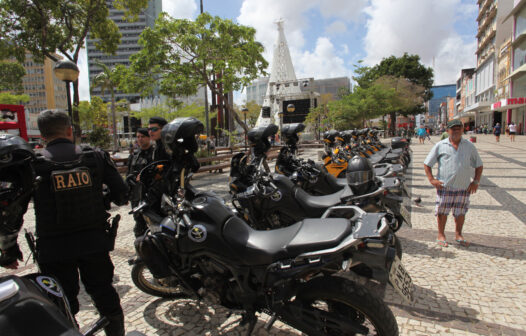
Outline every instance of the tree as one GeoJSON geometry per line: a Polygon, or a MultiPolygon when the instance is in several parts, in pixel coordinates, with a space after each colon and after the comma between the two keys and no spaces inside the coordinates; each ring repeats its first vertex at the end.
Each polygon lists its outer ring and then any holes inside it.
{"type": "MultiPolygon", "coordinates": [[[[246,102],[246,100],[243,105],[244,106],[236,106],[234,107],[237,113],[238,113],[242,112],[243,108],[247,108],[248,110],[246,117],[247,125],[248,128],[252,128],[256,126],[255,125],[259,116],[261,109],[261,105],[258,104],[254,101],[250,101],[246,102]]],[[[243,119],[245,119],[245,116],[243,116],[243,119]]]]}
{"type": "MultiPolygon", "coordinates": [[[[59,56],[55,53],[59,52],[74,63],[78,63],[79,54],[85,43],[85,39],[89,31],[93,38],[98,39],[95,44],[98,49],[109,54],[114,54],[120,41],[121,35],[117,26],[108,16],[109,11],[105,0],[55,0],[51,1],[37,0],[0,0],[0,56],[13,55],[17,58],[19,62],[23,62],[26,50],[33,55],[34,61],[43,62],[45,57],[58,62],[59,56]]],[[[115,8],[123,10],[127,19],[132,20],[148,5],[148,0],[114,0],[113,4],[115,8]]],[[[73,124],[75,125],[76,135],[80,137],[79,114],[78,116],[79,94],[78,81],[73,82],[74,94],[73,124]]]]}
{"type": "MultiPolygon", "coordinates": [[[[409,55],[405,52],[402,57],[391,56],[383,59],[380,63],[372,67],[368,67],[358,66],[355,72],[358,75],[353,77],[360,87],[364,88],[370,86],[375,81],[381,77],[387,75],[397,78],[401,77],[416,85],[419,85],[425,89],[420,96],[424,102],[430,100],[432,96],[431,88],[433,84],[433,69],[425,66],[420,63],[420,57],[417,55],[409,55]]],[[[394,133],[395,127],[396,113],[398,112],[405,115],[422,113],[423,109],[423,105],[413,105],[412,107],[391,112],[391,132],[394,133]]]]}
{"type": "Polygon", "coordinates": [[[102,68],[102,72],[96,75],[91,85],[91,89],[97,87],[101,87],[101,94],[103,94],[107,91],[109,91],[111,98],[111,110],[113,133],[113,142],[114,150],[118,150],[118,137],[116,121],[116,108],[115,91],[121,81],[125,70],[123,65],[117,65],[117,67],[111,68],[102,63],[97,61],[96,64],[102,68]]]}
{"type": "Polygon", "coordinates": [[[87,138],[88,141],[92,146],[107,149],[109,146],[111,142],[111,138],[109,134],[108,129],[97,125],[93,127],[92,131],[88,133],[87,138]]]}
{"type": "MultiPolygon", "coordinates": [[[[311,109],[305,120],[305,124],[314,130],[316,138],[319,140],[319,135],[321,131],[328,129],[334,128],[335,124],[334,119],[337,113],[331,113],[331,110],[329,108],[329,102],[334,100],[333,94],[327,93],[329,94],[321,94],[319,101],[319,105],[316,107],[311,109]]],[[[336,108],[333,104],[333,108],[332,112],[335,112],[336,108]]]]}
{"type": "Polygon", "coordinates": [[[15,104],[15,105],[29,102],[30,98],[27,94],[19,95],[14,95],[7,92],[1,92],[0,95],[0,104],[15,104]]]}
{"type": "Polygon", "coordinates": [[[13,93],[18,95],[24,92],[23,82],[22,80],[26,73],[25,69],[20,63],[12,61],[0,61],[0,91],[9,91],[13,93]]]}
{"type": "MultiPolygon", "coordinates": [[[[131,57],[131,64],[121,89],[131,92],[141,92],[145,95],[151,94],[157,85],[161,94],[171,97],[194,95],[204,83],[212,93],[221,95],[228,92],[239,90],[263,73],[268,64],[262,55],[264,47],[259,43],[254,41],[255,29],[236,24],[231,21],[204,13],[198,16],[195,21],[171,18],[166,14],[162,13],[157,20],[154,28],[145,28],[138,43],[144,48],[136,54],[131,57]],[[217,75],[216,80],[212,82],[212,75],[217,75]],[[221,89],[217,87],[221,83],[221,89]]],[[[230,103],[226,101],[226,108],[243,128],[247,129],[240,117],[230,107],[230,103]]]]}
{"type": "Polygon", "coordinates": [[[97,127],[107,128],[108,126],[107,104],[104,103],[100,97],[94,96],[91,98],[91,102],[85,101],[81,101],[79,105],[79,112],[80,122],[83,129],[87,130],[91,130],[97,127]]]}

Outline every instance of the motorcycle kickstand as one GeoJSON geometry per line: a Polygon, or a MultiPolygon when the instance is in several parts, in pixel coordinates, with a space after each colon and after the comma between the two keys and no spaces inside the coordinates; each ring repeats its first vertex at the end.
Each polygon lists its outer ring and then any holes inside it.
{"type": "Polygon", "coordinates": [[[255,312],[247,312],[243,314],[240,324],[242,326],[248,323],[248,326],[246,336],[250,336],[252,333],[255,327],[257,322],[257,318],[255,312]]]}

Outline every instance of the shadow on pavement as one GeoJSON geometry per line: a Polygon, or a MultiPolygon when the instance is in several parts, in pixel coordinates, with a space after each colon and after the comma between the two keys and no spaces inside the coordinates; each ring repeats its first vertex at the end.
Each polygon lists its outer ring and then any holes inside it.
{"type": "MultiPolygon", "coordinates": [[[[230,310],[221,306],[206,303],[191,299],[184,299],[173,301],[165,299],[157,299],[146,306],[143,315],[146,322],[153,328],[157,330],[158,335],[167,333],[177,335],[181,334],[202,335],[241,335],[246,334],[247,329],[247,325],[240,326],[241,316],[237,314],[232,314],[230,310]],[[176,329],[183,329],[185,332],[176,332],[176,329]]],[[[272,327],[269,332],[264,331],[264,334],[296,335],[299,333],[272,327]]],[[[253,332],[254,336],[259,334],[259,330],[264,328],[265,322],[260,317],[253,332]]]]}

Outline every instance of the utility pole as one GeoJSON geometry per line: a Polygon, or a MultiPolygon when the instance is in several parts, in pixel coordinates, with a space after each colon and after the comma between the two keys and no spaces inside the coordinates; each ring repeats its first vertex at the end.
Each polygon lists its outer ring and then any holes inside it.
{"type": "MultiPolygon", "coordinates": [[[[207,82],[205,82],[204,87],[204,95],[205,111],[206,127],[206,131],[207,139],[210,135],[209,122],[209,110],[208,105],[207,86],[207,82]]],[[[200,9],[201,15],[203,12],[203,0],[200,0],[200,9]]],[[[206,65],[204,65],[204,72],[206,75],[206,65]]]]}

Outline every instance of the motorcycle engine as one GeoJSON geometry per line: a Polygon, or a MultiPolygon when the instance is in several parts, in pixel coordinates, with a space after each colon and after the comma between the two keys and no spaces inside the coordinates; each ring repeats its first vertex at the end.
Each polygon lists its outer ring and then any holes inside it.
{"type": "Polygon", "coordinates": [[[214,260],[203,260],[200,264],[200,268],[202,271],[202,277],[201,282],[203,286],[197,292],[206,300],[214,304],[218,304],[232,309],[239,308],[239,304],[236,299],[240,297],[242,293],[234,279],[229,269],[214,260]]]}

